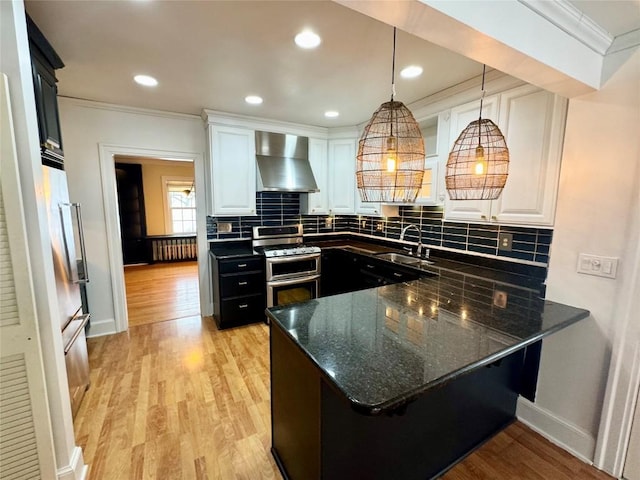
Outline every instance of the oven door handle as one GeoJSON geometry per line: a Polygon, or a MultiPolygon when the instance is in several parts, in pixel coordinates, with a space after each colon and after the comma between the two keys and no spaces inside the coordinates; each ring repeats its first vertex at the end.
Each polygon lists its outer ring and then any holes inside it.
{"type": "Polygon", "coordinates": [[[266,261],[272,264],[280,263],[284,263],[307,260],[316,259],[320,258],[320,253],[311,253],[313,254],[294,255],[283,257],[268,257],[266,261]]]}
{"type": "Polygon", "coordinates": [[[290,279],[283,280],[269,281],[267,282],[269,287],[277,287],[286,286],[303,283],[308,281],[312,281],[320,279],[320,275],[314,275],[310,276],[303,276],[290,279]]]}

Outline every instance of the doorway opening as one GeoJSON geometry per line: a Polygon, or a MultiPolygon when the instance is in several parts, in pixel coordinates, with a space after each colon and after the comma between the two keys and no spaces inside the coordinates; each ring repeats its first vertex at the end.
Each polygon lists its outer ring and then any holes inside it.
{"type": "Polygon", "coordinates": [[[200,315],[196,207],[194,162],[122,155],[114,155],[114,161],[120,228],[128,323],[129,327],[200,315]]]}

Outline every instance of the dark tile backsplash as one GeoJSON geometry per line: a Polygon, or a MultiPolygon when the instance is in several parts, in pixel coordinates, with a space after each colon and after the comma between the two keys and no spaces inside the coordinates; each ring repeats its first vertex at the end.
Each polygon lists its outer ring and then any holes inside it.
{"type": "MultiPolygon", "coordinates": [[[[258,192],[256,197],[257,205],[257,216],[223,217],[207,217],[207,236],[209,240],[222,239],[251,239],[252,227],[262,225],[280,225],[302,223],[305,234],[318,233],[347,232],[359,233],[392,240],[398,240],[402,229],[409,224],[414,224],[420,228],[423,244],[435,247],[444,247],[464,252],[485,254],[500,258],[531,261],[543,264],[548,264],[553,231],[546,229],[452,222],[444,221],[442,207],[400,206],[398,217],[383,218],[352,215],[300,215],[300,194],[295,193],[258,192]],[[498,250],[498,236],[501,232],[513,234],[512,251],[498,250]],[[232,224],[232,233],[218,232],[218,222],[227,222],[232,224]]],[[[418,242],[418,232],[412,228],[406,232],[405,241],[418,242]]]]}

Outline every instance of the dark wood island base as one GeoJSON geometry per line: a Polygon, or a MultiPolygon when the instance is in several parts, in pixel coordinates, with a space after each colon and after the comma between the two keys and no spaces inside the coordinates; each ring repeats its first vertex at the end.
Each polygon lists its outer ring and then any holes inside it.
{"type": "Polygon", "coordinates": [[[438,386],[390,412],[373,415],[357,411],[343,394],[330,384],[320,370],[281,329],[275,321],[271,326],[272,453],[284,478],[294,480],[330,479],[334,480],[360,478],[405,480],[435,478],[450,468],[514,420],[524,354],[522,348],[494,363],[461,375],[438,386]]]}

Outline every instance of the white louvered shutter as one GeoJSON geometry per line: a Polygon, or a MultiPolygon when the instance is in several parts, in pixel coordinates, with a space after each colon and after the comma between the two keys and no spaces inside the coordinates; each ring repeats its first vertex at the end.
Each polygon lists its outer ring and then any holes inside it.
{"type": "Polygon", "coordinates": [[[56,477],[55,461],[53,457],[52,433],[46,394],[45,382],[35,308],[34,294],[27,248],[22,199],[19,184],[13,127],[10,111],[7,77],[0,73],[0,303],[0,480],[10,480],[51,479],[56,477]]]}

